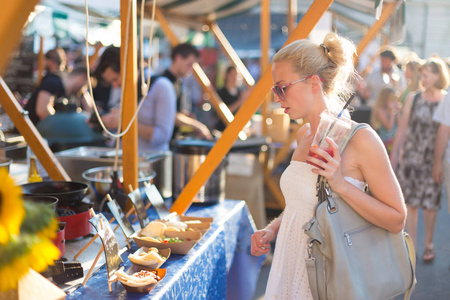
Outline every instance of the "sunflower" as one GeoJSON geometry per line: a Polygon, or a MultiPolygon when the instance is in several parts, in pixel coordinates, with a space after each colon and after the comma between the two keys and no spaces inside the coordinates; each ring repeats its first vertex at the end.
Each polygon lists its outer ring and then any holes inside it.
{"type": "Polygon", "coordinates": [[[5,168],[0,168],[0,183],[1,181],[0,190],[0,244],[4,244],[8,242],[10,235],[18,235],[19,233],[21,224],[25,214],[24,207],[21,198],[21,188],[15,185],[13,180],[9,176],[8,172],[5,168]]]}
{"type": "Polygon", "coordinates": [[[0,292],[15,288],[16,288],[20,278],[28,272],[31,267],[38,272],[44,271],[48,265],[54,264],[54,260],[58,258],[60,253],[57,247],[53,245],[49,240],[39,238],[37,235],[25,234],[21,234],[23,235],[11,237],[9,242],[7,245],[0,248],[0,292]]]}
{"type": "Polygon", "coordinates": [[[58,228],[58,224],[54,212],[51,208],[44,204],[22,201],[20,188],[16,186],[5,170],[0,169],[0,216],[0,292],[6,291],[16,288],[21,277],[27,273],[31,267],[38,272],[44,271],[48,265],[52,265],[55,260],[59,258],[60,253],[57,247],[52,244],[51,240],[56,234],[58,228]]]}

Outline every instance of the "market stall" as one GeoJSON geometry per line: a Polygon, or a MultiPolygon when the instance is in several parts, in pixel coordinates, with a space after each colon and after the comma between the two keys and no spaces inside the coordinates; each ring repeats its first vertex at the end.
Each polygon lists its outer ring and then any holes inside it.
{"type": "MultiPolygon", "coordinates": [[[[197,194],[219,166],[225,156],[229,152],[245,125],[264,101],[272,84],[269,63],[265,66],[263,75],[238,113],[234,117],[217,97],[200,66],[196,63],[194,70],[204,92],[210,95],[213,105],[221,118],[228,126],[220,139],[216,141],[206,154],[206,158],[183,188],[170,207],[170,211],[179,215],[214,218],[211,226],[185,255],[172,254],[162,267],[166,270],[163,277],[148,294],[129,293],[118,283],[109,284],[108,278],[114,275],[109,268],[108,262],[92,274],[85,276],[85,285],[74,290],[68,295],[69,299],[117,298],[136,299],[142,298],[155,299],[190,299],[194,298],[207,299],[251,299],[262,259],[249,255],[250,237],[255,228],[245,202],[232,200],[214,201],[205,207],[192,205],[197,194]]],[[[2,105],[14,121],[17,127],[46,169],[52,179],[70,182],[70,177],[53,154],[3,81],[0,81],[0,98],[2,105]]],[[[123,117],[123,124],[129,124],[136,110],[137,73],[136,28],[136,1],[121,0],[122,37],[130,36],[127,44],[129,53],[122,52],[122,60],[128,66],[123,85],[125,92],[123,117]],[[129,21],[128,15],[134,16],[129,21]]],[[[139,163],[137,148],[137,124],[132,124],[128,133],[123,136],[122,163],[126,167],[122,169],[123,179],[120,183],[123,189],[130,187],[130,192],[140,186],[139,163]]],[[[306,38],[333,1],[314,1],[286,42],[286,44],[296,39],[306,38]]],[[[174,7],[181,4],[179,0],[174,3],[162,3],[161,7],[153,8],[156,17],[171,43],[175,45],[179,41],[168,24],[170,17],[176,17],[174,7]],[[167,12],[169,18],[164,17],[167,12]]],[[[128,220],[137,231],[145,227],[148,222],[158,217],[147,202],[145,211],[139,212],[138,206],[123,208],[128,220]]],[[[233,62],[246,73],[239,58],[227,44],[214,20],[197,15],[194,19],[210,27],[233,62]]],[[[139,248],[125,232],[130,249],[124,252],[119,250],[123,262],[115,265],[128,269],[131,265],[128,255],[139,248]]],[[[91,231],[91,227],[73,239],[81,238],[79,243],[69,243],[68,247],[74,247],[78,253],[88,241],[84,236],[91,231]]],[[[275,160],[278,164],[287,153],[289,144],[295,139],[295,134],[291,134],[275,160]]],[[[92,212],[89,208],[75,214],[85,213],[84,225],[100,212],[92,212]]],[[[107,245],[103,242],[101,250],[88,270],[93,271],[107,245]]],[[[238,9],[248,9],[249,2],[243,1],[238,9]]],[[[261,165],[252,165],[252,169],[262,174],[261,165]]],[[[276,184],[269,178],[265,182],[275,190],[276,184]]],[[[106,217],[116,227],[112,214],[106,217]]],[[[232,12],[238,6],[228,10],[221,6],[222,11],[232,12]]],[[[96,227],[99,234],[106,224],[101,223],[101,229],[96,227]]],[[[9,4],[12,10],[18,8],[13,4],[9,4]]],[[[246,80],[249,85],[252,78],[247,76],[246,80]]],[[[212,11],[205,11],[202,15],[209,15],[212,11]]],[[[121,236],[119,229],[113,236],[121,236]]],[[[22,24],[25,14],[20,13],[22,24]]],[[[267,14],[268,2],[264,1],[267,14]]],[[[263,174],[270,176],[270,169],[263,174]]],[[[218,7],[205,7],[213,10],[218,7]]],[[[114,257],[116,263],[121,259],[114,257]]],[[[293,133],[299,128],[294,126],[293,133]]]]}

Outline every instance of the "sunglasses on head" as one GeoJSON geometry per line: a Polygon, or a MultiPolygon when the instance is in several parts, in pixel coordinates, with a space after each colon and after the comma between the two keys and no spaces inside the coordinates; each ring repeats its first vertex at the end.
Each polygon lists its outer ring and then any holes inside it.
{"type": "MultiPolygon", "coordinates": [[[[308,79],[312,77],[313,76],[309,76],[287,84],[282,86],[278,85],[274,85],[272,88],[272,91],[274,95],[279,96],[277,97],[281,100],[285,100],[285,89],[292,85],[308,79]]],[[[323,80],[325,79],[319,78],[321,82],[325,81],[323,80]]]]}

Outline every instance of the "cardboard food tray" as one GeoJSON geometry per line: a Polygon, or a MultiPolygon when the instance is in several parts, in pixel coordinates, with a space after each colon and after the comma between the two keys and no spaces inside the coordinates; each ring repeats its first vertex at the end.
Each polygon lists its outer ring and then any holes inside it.
{"type": "MultiPolygon", "coordinates": [[[[157,269],[161,267],[165,262],[165,261],[153,264],[147,265],[142,265],[134,262],[130,260],[133,265],[139,268],[150,269],[157,269]]],[[[158,249],[159,255],[167,259],[169,258],[171,253],[171,249],[169,248],[165,249],[158,249]]],[[[138,255],[143,252],[147,252],[149,251],[149,247],[142,247],[132,254],[137,255],[138,255]]]]}
{"type": "Polygon", "coordinates": [[[185,216],[180,216],[180,220],[183,222],[185,221],[189,221],[198,220],[202,222],[203,223],[197,224],[188,224],[188,227],[198,229],[202,231],[202,233],[206,232],[210,228],[212,221],[213,223],[213,218],[211,217],[205,217],[185,216]]]}
{"type": "Polygon", "coordinates": [[[134,266],[131,266],[125,273],[129,275],[140,271],[141,270],[145,270],[152,271],[156,272],[156,275],[160,277],[160,280],[159,280],[155,283],[137,287],[133,287],[129,286],[124,283],[121,282],[121,283],[127,292],[132,293],[148,293],[165,277],[166,273],[166,269],[161,269],[151,270],[147,268],[142,268],[134,266]]]}
{"type": "Polygon", "coordinates": [[[140,235],[140,230],[134,238],[134,240],[138,247],[154,247],[160,249],[165,249],[170,248],[172,254],[179,254],[183,255],[187,254],[192,247],[199,241],[202,235],[199,230],[194,229],[184,232],[168,232],[166,236],[171,238],[177,237],[181,239],[185,239],[189,238],[191,241],[187,241],[175,243],[158,243],[150,241],[143,239],[140,235]]]}

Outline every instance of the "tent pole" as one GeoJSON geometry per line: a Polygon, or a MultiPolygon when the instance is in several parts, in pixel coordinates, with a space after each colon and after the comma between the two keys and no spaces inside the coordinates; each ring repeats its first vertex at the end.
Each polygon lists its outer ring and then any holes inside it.
{"type": "Polygon", "coordinates": [[[296,20],[298,12],[297,9],[297,0],[289,0],[288,5],[287,25],[288,29],[288,33],[291,33],[294,28],[296,23],[297,23],[296,20]]]}
{"type": "Polygon", "coordinates": [[[384,4],[380,18],[377,20],[375,22],[361,40],[357,48],[357,52],[354,59],[356,65],[358,61],[358,58],[368,45],[373,39],[379,31],[385,24],[390,17],[392,16],[395,11],[397,6],[397,2],[390,2],[385,4],[384,4]]]}
{"type": "MultiPolygon", "coordinates": [[[[260,64],[261,74],[265,73],[269,67],[270,61],[269,55],[270,47],[271,24],[270,23],[270,0],[261,0],[261,7],[260,24],[261,22],[260,41],[261,53],[260,64]]],[[[268,135],[267,119],[269,114],[269,105],[272,98],[270,94],[266,93],[264,96],[264,102],[262,103],[261,112],[263,122],[262,123],[262,129],[263,135],[268,135]]]]}
{"type": "Polygon", "coordinates": [[[224,51],[237,69],[243,77],[245,81],[248,86],[252,86],[256,83],[254,79],[235,51],[221,30],[217,23],[213,22],[209,22],[207,25],[209,26],[210,30],[214,35],[224,51]]]}
{"type": "Polygon", "coordinates": [[[35,6],[40,0],[17,0],[13,1],[2,1],[2,8],[0,11],[0,41],[2,46],[0,48],[0,74],[2,74],[11,56],[12,51],[14,50],[22,37],[22,29],[30,14],[34,9],[35,6]]]}
{"type": "MultiPolygon", "coordinates": [[[[124,98],[122,117],[122,127],[124,130],[131,120],[137,109],[137,43],[136,39],[137,33],[136,10],[136,1],[133,0],[129,8],[129,0],[121,0],[120,4],[121,32],[121,66],[126,65],[126,73],[122,68],[121,75],[125,77],[125,86],[122,86],[124,98]],[[129,9],[131,14],[129,32],[127,33],[127,25],[129,9]],[[128,50],[127,57],[125,57],[126,37],[128,33],[128,50]]],[[[123,184],[127,187],[131,185],[134,189],[138,187],[138,159],[137,154],[138,150],[137,139],[137,118],[131,126],[129,131],[122,137],[122,146],[123,152],[122,157],[123,169],[123,184]]]]}
{"type": "Polygon", "coordinates": [[[43,77],[44,69],[44,63],[45,59],[44,54],[44,37],[42,36],[39,37],[40,41],[40,46],[38,56],[38,73],[36,85],[39,86],[41,81],[43,77]]]}
{"type": "MultiPolygon", "coordinates": [[[[223,133],[222,137],[218,140],[207,156],[204,162],[189,181],[171,208],[171,212],[176,212],[180,215],[184,214],[190,206],[195,195],[211,175],[231,148],[239,133],[259,107],[265,96],[270,90],[272,83],[271,68],[269,66],[252,90],[248,99],[237,113],[233,121],[227,127],[223,133]]],[[[329,7],[334,0],[323,0],[321,1],[314,1],[297,26],[288,38],[285,44],[286,45],[298,39],[302,39],[306,38],[329,7]]]]}

